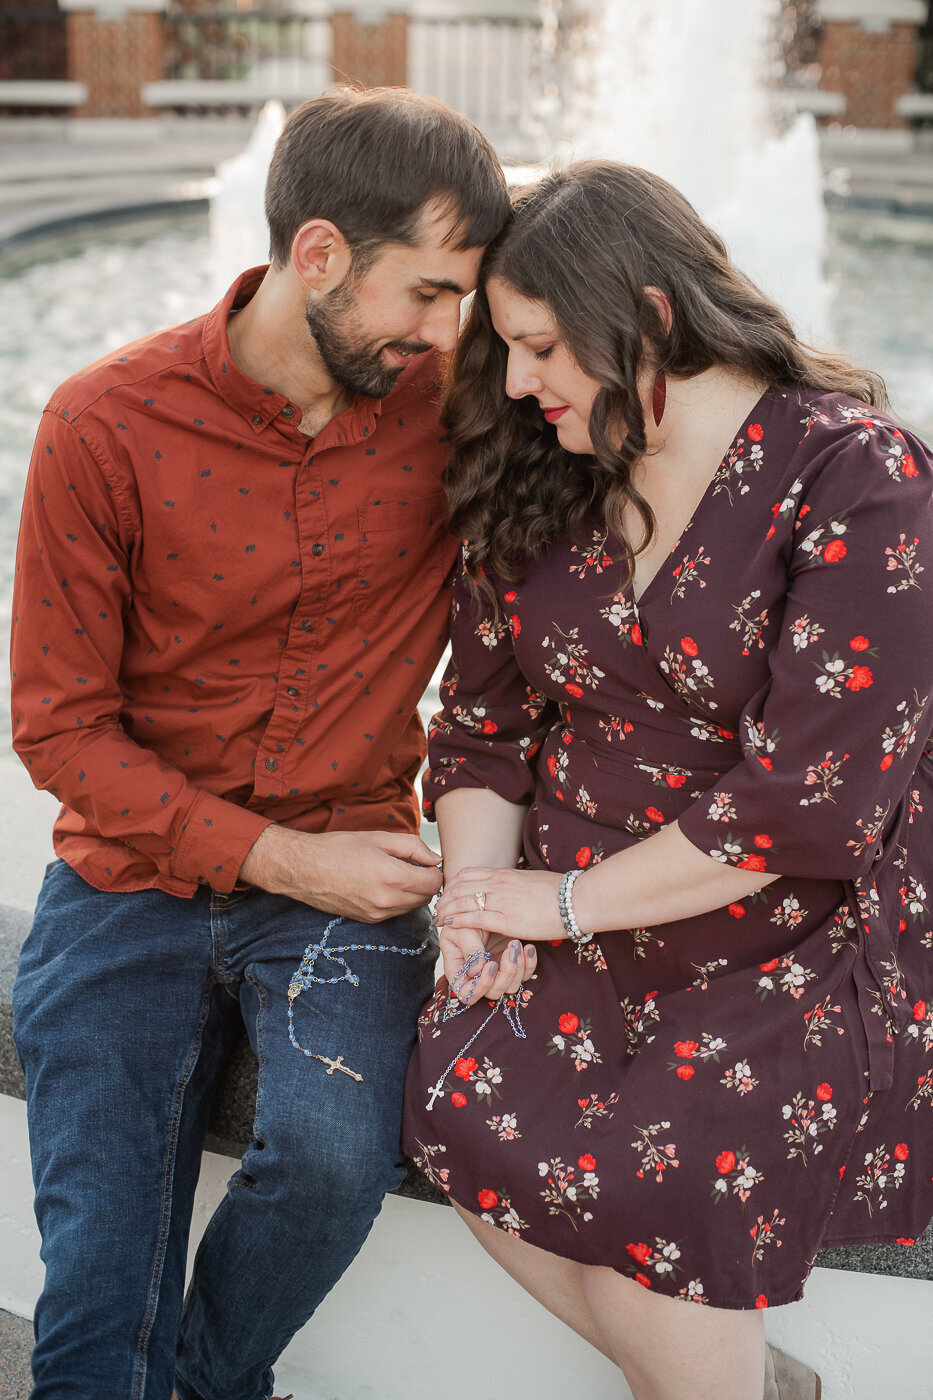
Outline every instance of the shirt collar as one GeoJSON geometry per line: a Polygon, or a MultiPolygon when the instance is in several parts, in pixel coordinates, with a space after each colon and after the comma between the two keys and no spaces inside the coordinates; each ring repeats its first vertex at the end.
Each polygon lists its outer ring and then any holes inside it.
{"type": "MultiPolygon", "coordinates": [[[[224,297],[204,319],[203,347],[208,370],[215,387],[225,402],[242,415],[258,435],[273,422],[278,431],[297,431],[300,408],[279,392],[252,379],[241,371],[234,362],[230,350],[227,326],[230,315],[245,306],[256,292],[267,271],[266,265],[247,270],[234,281],[224,297]]],[[[353,444],[369,437],[382,410],[383,400],[356,396],[348,407],[328,423],[316,440],[320,446],[353,444]]],[[[393,390],[393,395],[415,370],[413,366],[406,369],[393,390]]]]}

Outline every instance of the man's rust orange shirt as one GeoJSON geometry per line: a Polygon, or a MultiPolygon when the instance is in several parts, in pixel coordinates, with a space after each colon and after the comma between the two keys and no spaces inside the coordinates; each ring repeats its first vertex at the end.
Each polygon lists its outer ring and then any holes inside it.
{"type": "Polygon", "coordinates": [[[445,645],[456,543],[446,534],[441,482],[447,452],[437,417],[439,361],[433,354],[418,358],[381,402],[358,398],[314,439],[300,433],[300,408],[240,372],[230,357],[226,319],[256,291],[263,269],[243,275],[222,303],[202,319],[139,341],[68,380],[52,397],[41,422],[28,479],[17,558],[12,649],[14,745],[36,784],[63,802],[54,833],[55,849],[88,883],[108,891],[152,888],[188,897],[201,879],[220,891],[232,889],[247,851],[270,820],[312,832],[339,829],[416,830],[413,786],[425,748],[416,706],[445,645]]]}

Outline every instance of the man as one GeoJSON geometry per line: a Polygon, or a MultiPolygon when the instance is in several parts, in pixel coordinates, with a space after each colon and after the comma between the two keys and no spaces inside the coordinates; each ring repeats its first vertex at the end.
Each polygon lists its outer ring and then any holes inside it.
{"type": "Polygon", "coordinates": [[[61,798],[55,848],[13,993],[17,1045],[26,1073],[37,1209],[48,1275],[37,1309],[33,1400],[207,1400],[267,1400],[274,1361],[361,1248],[386,1191],[400,1181],[399,1121],[405,1067],[434,961],[424,906],[440,886],[436,857],[418,838],[413,784],[424,750],[416,704],[444,645],[454,544],[446,535],[440,482],[446,452],[436,413],[440,356],[455,345],[461,298],[473,288],[483,247],[505,222],[508,200],[496,156],[475,127],[442,104],[400,91],[340,92],[307,103],[286,122],[267,180],[272,267],[245,274],[209,316],[134,344],[77,375],[54,393],[39,429],[24,506],[14,604],[14,743],[35,782],[61,798]],[[186,1244],[201,1147],[218,1067],[243,1022],[260,1065],[253,1140],[204,1236],[183,1307],[186,1244]],[[287,996],[306,946],[357,950],[315,954],[300,996],[287,996]]]}

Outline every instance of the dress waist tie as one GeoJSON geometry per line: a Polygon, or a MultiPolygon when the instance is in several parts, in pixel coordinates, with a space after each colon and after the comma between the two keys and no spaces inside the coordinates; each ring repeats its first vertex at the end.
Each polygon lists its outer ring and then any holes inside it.
{"type": "Polygon", "coordinates": [[[895,937],[889,920],[883,910],[875,881],[869,873],[846,884],[847,902],[858,932],[857,956],[853,970],[857,991],[858,1005],[867,1040],[870,1091],[890,1089],[893,1080],[895,1038],[909,1022],[909,1009],[899,970],[895,937]]]}

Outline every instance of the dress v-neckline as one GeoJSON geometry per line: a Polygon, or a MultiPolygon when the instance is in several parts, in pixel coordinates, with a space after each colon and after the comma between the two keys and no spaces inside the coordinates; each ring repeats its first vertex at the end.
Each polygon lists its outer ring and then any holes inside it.
{"type": "Polygon", "coordinates": [[[644,604],[656,582],[672,560],[713,494],[723,468],[740,438],[746,436],[748,426],[759,416],[763,404],[773,392],[773,387],[768,387],[754,403],[740,424],[688,520],[670,549],[640,593],[636,595],[631,580],[626,588],[637,612],[644,604]]]}

